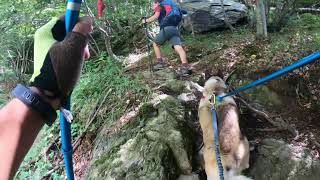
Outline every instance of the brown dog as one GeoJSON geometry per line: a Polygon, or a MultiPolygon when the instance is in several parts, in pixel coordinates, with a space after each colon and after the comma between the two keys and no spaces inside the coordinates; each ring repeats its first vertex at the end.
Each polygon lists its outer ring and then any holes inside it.
{"type": "MultiPolygon", "coordinates": [[[[216,109],[218,118],[219,132],[219,141],[221,153],[221,156],[225,174],[225,179],[230,180],[248,180],[251,178],[239,175],[243,169],[249,168],[249,144],[247,138],[241,134],[239,123],[239,115],[237,105],[232,97],[227,97],[216,105],[216,109]]],[[[220,95],[224,95],[227,88],[225,82],[221,78],[214,76],[209,79],[205,84],[203,92],[203,97],[200,102],[198,111],[199,119],[203,133],[204,150],[203,152],[205,164],[205,170],[207,174],[208,180],[215,180],[219,179],[219,172],[216,159],[213,128],[212,123],[212,114],[211,110],[212,106],[209,99],[213,98],[213,94],[217,96],[220,95]]]]}

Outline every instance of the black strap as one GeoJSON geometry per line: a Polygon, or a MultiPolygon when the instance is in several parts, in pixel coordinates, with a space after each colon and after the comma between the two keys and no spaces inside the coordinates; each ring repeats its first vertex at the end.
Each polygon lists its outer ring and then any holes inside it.
{"type": "Polygon", "coordinates": [[[44,122],[49,126],[51,126],[56,119],[57,117],[56,111],[53,109],[51,105],[42,99],[39,95],[28,88],[20,84],[18,84],[12,92],[12,95],[17,98],[21,101],[26,105],[31,108],[37,112],[44,118],[44,122]]]}

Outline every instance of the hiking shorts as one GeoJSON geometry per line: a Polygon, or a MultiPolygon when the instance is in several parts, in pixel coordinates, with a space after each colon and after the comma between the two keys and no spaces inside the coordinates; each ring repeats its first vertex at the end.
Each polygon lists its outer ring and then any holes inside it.
{"type": "Polygon", "coordinates": [[[177,45],[183,45],[183,42],[181,37],[180,34],[179,30],[174,26],[168,26],[160,30],[159,34],[157,35],[155,39],[155,43],[160,46],[164,44],[168,39],[172,45],[172,46],[177,45]]]}

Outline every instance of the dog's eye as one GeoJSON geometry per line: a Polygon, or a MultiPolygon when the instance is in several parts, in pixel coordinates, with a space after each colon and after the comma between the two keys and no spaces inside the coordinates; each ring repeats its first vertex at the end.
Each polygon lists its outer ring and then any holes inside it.
{"type": "Polygon", "coordinates": [[[220,79],[218,78],[215,79],[218,81],[220,81],[220,79]]]}

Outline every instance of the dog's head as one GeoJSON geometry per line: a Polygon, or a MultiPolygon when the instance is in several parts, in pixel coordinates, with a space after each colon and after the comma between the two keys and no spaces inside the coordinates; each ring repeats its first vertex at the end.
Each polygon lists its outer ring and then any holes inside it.
{"type": "Polygon", "coordinates": [[[203,92],[203,96],[207,97],[208,96],[213,95],[211,94],[220,95],[222,93],[224,93],[226,91],[227,87],[225,83],[221,78],[217,76],[213,76],[206,81],[203,92]]]}

